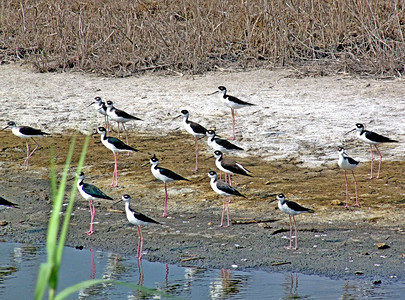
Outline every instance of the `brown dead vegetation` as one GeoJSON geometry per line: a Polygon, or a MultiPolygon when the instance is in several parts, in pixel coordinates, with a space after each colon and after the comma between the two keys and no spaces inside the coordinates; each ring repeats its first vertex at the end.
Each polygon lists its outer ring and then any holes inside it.
{"type": "Polygon", "coordinates": [[[315,0],[311,1],[283,0],[226,1],[218,0],[196,1],[174,0],[157,1],[152,0],[134,1],[123,0],[55,1],[4,1],[0,2],[0,57],[2,61],[23,59],[33,63],[38,70],[42,72],[71,69],[117,76],[127,76],[135,73],[160,70],[185,73],[201,73],[217,69],[242,69],[255,67],[304,66],[304,70],[322,74],[341,72],[368,74],[376,76],[402,76],[405,68],[405,3],[401,0],[353,0],[333,1],[315,0]]]}

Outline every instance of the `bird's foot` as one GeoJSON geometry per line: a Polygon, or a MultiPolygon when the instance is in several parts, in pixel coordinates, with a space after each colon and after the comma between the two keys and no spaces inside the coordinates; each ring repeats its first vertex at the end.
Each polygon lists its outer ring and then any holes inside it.
{"type": "Polygon", "coordinates": [[[342,207],[348,209],[350,207],[348,206],[350,205],[346,204],[342,207]]]}
{"type": "Polygon", "coordinates": [[[216,225],[216,227],[224,227],[223,224],[218,224],[220,225],[216,225]]]}
{"type": "Polygon", "coordinates": [[[357,207],[361,207],[359,203],[356,203],[352,206],[357,207]]]}
{"type": "Polygon", "coordinates": [[[163,213],[161,217],[167,218],[168,216],[168,214],[167,213],[163,213]]]}
{"type": "Polygon", "coordinates": [[[90,230],[85,233],[90,236],[91,235],[95,232],[92,230],[90,230]]]}

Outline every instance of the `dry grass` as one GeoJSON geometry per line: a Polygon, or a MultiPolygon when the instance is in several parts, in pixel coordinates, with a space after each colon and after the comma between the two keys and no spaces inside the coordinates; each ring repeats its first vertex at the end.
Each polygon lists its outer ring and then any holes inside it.
{"type": "Polygon", "coordinates": [[[200,73],[218,68],[230,68],[235,69],[256,67],[305,66],[328,73],[335,72],[364,73],[379,76],[401,76],[405,71],[405,2],[401,0],[311,0],[268,0],[236,1],[212,0],[201,1],[171,0],[146,0],[140,1],[118,0],[66,0],[52,1],[38,0],[10,1],[2,0],[0,4],[0,55],[2,60],[23,59],[32,62],[40,72],[73,69],[119,76],[124,76],[149,70],[171,70],[186,73],[200,73]]]}

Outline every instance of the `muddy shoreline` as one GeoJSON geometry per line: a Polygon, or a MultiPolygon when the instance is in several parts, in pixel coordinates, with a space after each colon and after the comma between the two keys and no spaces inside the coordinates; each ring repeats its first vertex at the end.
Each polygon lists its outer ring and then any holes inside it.
{"type": "MultiPolygon", "coordinates": [[[[234,176],[234,185],[249,198],[241,200],[234,198],[230,207],[232,220],[237,223],[228,228],[218,228],[221,211],[221,200],[210,188],[207,172],[214,167],[214,162],[203,144],[201,158],[204,163],[198,173],[193,173],[193,141],[189,139],[187,144],[191,152],[180,161],[183,167],[179,167],[178,155],[185,151],[174,146],[189,136],[179,132],[171,135],[150,140],[146,135],[136,135],[131,137],[146,149],[153,149],[155,143],[164,144],[171,154],[166,156],[164,152],[156,153],[161,159],[161,164],[178,172],[190,179],[190,183],[169,183],[169,219],[161,218],[164,197],[163,184],[154,180],[149,168],[139,167],[153,154],[146,150],[135,155],[120,155],[119,160],[120,175],[118,188],[109,187],[113,163],[112,153],[101,145],[97,137],[91,138],[85,166],[86,181],[97,185],[118,201],[124,192],[132,196],[132,207],[165,224],[150,226],[144,229],[144,259],[183,265],[216,268],[260,269],[274,271],[291,271],[340,278],[359,278],[388,281],[405,278],[405,229],[403,215],[405,202],[403,194],[405,183],[403,178],[404,162],[384,161],[382,179],[367,180],[369,164],[365,163],[357,169],[361,208],[343,209],[340,202],[344,200],[344,182],[342,172],[334,165],[309,169],[294,161],[269,161],[256,158],[249,160],[239,159],[252,170],[254,178],[234,176]],[[276,209],[276,202],[269,203],[275,193],[284,192],[287,197],[316,210],[315,214],[297,216],[299,249],[295,252],[283,248],[288,245],[288,217],[276,209]],[[385,243],[389,248],[377,249],[377,243],[385,243]]],[[[45,243],[46,227],[51,208],[48,164],[51,146],[56,148],[58,173],[62,168],[71,133],[66,132],[41,141],[42,149],[34,155],[30,169],[26,172],[22,164],[25,150],[22,143],[12,135],[2,132],[3,146],[0,153],[2,167],[1,196],[21,205],[21,209],[0,209],[0,219],[8,223],[0,228],[0,236],[2,240],[26,243],[45,243]]],[[[85,234],[88,229],[90,218],[87,203],[77,194],[67,242],[68,246],[100,249],[126,256],[136,255],[137,239],[136,228],[129,225],[123,213],[123,204],[97,203],[95,233],[92,237],[85,234]]],[[[70,176],[74,176],[74,166],[78,159],[78,153],[74,157],[70,176]]],[[[81,148],[84,136],[79,135],[77,149],[81,148]]]]}

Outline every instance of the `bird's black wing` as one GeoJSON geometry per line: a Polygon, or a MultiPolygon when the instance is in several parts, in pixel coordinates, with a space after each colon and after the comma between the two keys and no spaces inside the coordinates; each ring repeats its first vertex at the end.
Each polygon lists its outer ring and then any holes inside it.
{"type": "Polygon", "coordinates": [[[165,176],[174,180],[182,180],[189,181],[189,180],[174,172],[168,169],[164,168],[162,168],[158,167],[160,174],[164,175],[165,176]]]}
{"type": "Polygon", "coordinates": [[[20,132],[25,135],[48,135],[50,134],[40,131],[42,130],[37,129],[27,126],[21,126],[19,129],[20,132]]]}
{"type": "Polygon", "coordinates": [[[149,217],[143,214],[136,211],[133,211],[134,217],[139,220],[145,222],[150,223],[161,224],[161,223],[156,221],[149,217]]]}

